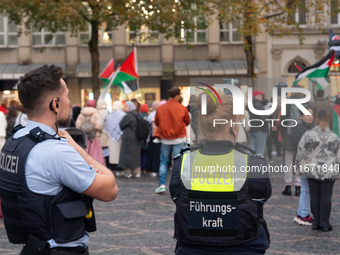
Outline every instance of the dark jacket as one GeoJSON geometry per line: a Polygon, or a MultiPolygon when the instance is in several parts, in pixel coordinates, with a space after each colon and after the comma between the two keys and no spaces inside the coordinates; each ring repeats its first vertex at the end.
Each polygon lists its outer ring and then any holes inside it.
{"type": "Polygon", "coordinates": [[[133,169],[139,167],[140,167],[140,159],[141,141],[137,139],[135,131],[137,127],[137,119],[138,113],[134,110],[125,115],[119,124],[120,127],[123,132],[122,139],[122,144],[120,153],[119,162],[118,166],[120,167],[133,169]]]}
{"type": "MultiPolygon", "coordinates": [[[[208,253],[212,251],[243,251],[256,251],[264,253],[269,245],[268,239],[265,233],[265,228],[261,221],[263,214],[263,204],[271,195],[271,183],[268,174],[261,173],[248,173],[247,178],[241,190],[237,191],[237,199],[242,199],[238,201],[239,211],[239,216],[244,215],[242,212],[247,212],[246,217],[239,217],[238,221],[239,227],[239,233],[243,231],[243,227],[247,225],[250,230],[254,230],[252,218],[256,217],[258,233],[249,232],[244,236],[230,236],[208,235],[208,229],[206,234],[195,236],[189,235],[191,229],[185,228],[188,226],[187,215],[186,205],[188,202],[188,196],[194,196],[199,200],[199,196],[206,196],[206,199],[216,199],[215,195],[220,198],[221,192],[212,192],[194,191],[186,189],[182,181],[181,174],[182,156],[174,160],[173,170],[170,185],[170,191],[172,199],[176,203],[175,226],[175,237],[179,242],[180,245],[190,248],[204,250],[208,253]],[[247,194],[247,198],[243,198],[244,194],[247,194]]],[[[206,141],[199,149],[199,154],[212,155],[222,155],[229,154],[233,149],[233,144],[229,141],[206,141]]],[[[255,156],[249,159],[248,166],[257,166],[266,165],[265,160],[260,156],[255,156]]],[[[236,192],[229,192],[223,196],[231,196],[236,192]]]]}
{"type": "MultiPolygon", "coordinates": [[[[281,111],[280,123],[284,120],[289,119],[301,120],[300,119],[300,115],[299,110],[296,106],[291,104],[287,104],[286,107],[286,115],[282,115],[282,108],[281,111]]],[[[282,137],[282,150],[293,151],[293,150],[291,142],[291,136],[288,131],[288,127],[285,127],[280,124],[279,129],[280,129],[282,137]]],[[[304,94],[300,93],[296,93],[291,96],[290,99],[295,99],[304,98],[305,96],[304,94]]],[[[286,126],[287,124],[288,126],[288,122],[284,122],[286,126]]]]}
{"type": "MultiPolygon", "coordinates": [[[[252,133],[263,131],[261,132],[267,132],[268,130],[267,126],[268,126],[266,121],[264,120],[268,118],[267,116],[263,116],[257,115],[251,112],[249,109],[248,104],[246,108],[246,109],[249,113],[249,120],[258,119],[263,121],[264,122],[263,126],[259,127],[250,127],[250,128],[249,132],[252,133]]],[[[264,110],[264,106],[261,103],[261,102],[254,98],[253,99],[253,105],[255,109],[260,110],[264,110]]],[[[259,126],[262,124],[261,121],[253,121],[250,123],[254,126],[259,126]]]]}

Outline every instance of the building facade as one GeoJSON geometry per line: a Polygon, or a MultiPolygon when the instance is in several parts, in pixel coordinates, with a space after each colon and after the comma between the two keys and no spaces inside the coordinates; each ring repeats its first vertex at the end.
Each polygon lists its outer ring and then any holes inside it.
{"type": "MultiPolygon", "coordinates": [[[[196,31],[187,31],[181,30],[178,38],[167,39],[157,32],[148,31],[147,27],[140,27],[137,33],[126,26],[121,26],[115,30],[111,30],[103,23],[99,36],[99,47],[101,70],[105,68],[106,64],[113,58],[116,63],[120,62],[132,51],[133,47],[137,48],[139,83],[139,90],[130,96],[138,97],[142,101],[160,100],[166,97],[166,90],[172,86],[182,87],[186,101],[189,93],[190,78],[197,77],[206,77],[239,78],[246,77],[246,63],[244,50],[237,31],[237,24],[221,24],[215,19],[207,29],[198,27],[196,31]],[[148,37],[144,35],[152,34],[148,37]]],[[[90,37],[91,30],[78,33],[78,37],[72,37],[69,32],[52,34],[48,31],[33,31],[29,34],[22,34],[17,38],[18,27],[8,22],[8,18],[0,15],[0,77],[0,100],[7,98],[18,100],[15,85],[20,77],[25,73],[44,64],[55,64],[64,68],[65,76],[70,92],[70,103],[84,103],[91,95],[91,60],[87,42],[90,37]]],[[[255,72],[262,77],[266,77],[267,60],[266,37],[264,36],[256,38],[257,44],[256,51],[260,53],[257,59],[255,72]]],[[[126,100],[128,95],[123,95],[118,87],[111,89],[111,100],[126,100]]]]}
{"type": "MultiPolygon", "coordinates": [[[[99,34],[99,47],[101,70],[105,68],[106,64],[113,58],[116,63],[122,61],[136,46],[138,62],[139,89],[131,95],[124,95],[118,87],[112,87],[110,94],[112,100],[125,100],[132,97],[137,97],[143,102],[150,103],[154,100],[160,100],[166,97],[166,90],[172,86],[182,87],[186,105],[189,97],[190,78],[246,78],[247,69],[243,44],[240,40],[237,30],[238,24],[224,24],[219,22],[216,16],[207,28],[200,27],[199,21],[195,20],[198,28],[194,31],[181,30],[178,37],[167,39],[156,31],[149,31],[147,27],[131,28],[125,25],[118,27],[115,31],[106,24],[102,24],[99,34]]],[[[91,61],[89,49],[87,43],[90,37],[90,28],[73,38],[69,32],[52,34],[44,29],[17,36],[18,27],[10,23],[6,16],[0,15],[0,103],[6,98],[18,100],[15,85],[20,77],[30,70],[46,64],[55,64],[64,68],[66,81],[70,91],[70,104],[80,103],[83,107],[87,99],[91,98],[91,61]]],[[[328,53],[328,29],[332,28],[336,34],[340,35],[340,14],[330,15],[323,24],[313,24],[305,14],[296,11],[296,20],[300,22],[303,29],[304,44],[300,44],[297,33],[280,37],[263,33],[255,38],[255,73],[260,82],[256,83],[256,88],[270,95],[272,87],[278,82],[286,82],[290,85],[298,71],[294,66],[295,62],[303,66],[313,65],[328,53]]],[[[338,87],[332,84],[340,83],[336,78],[336,71],[340,68],[335,65],[331,73],[330,95],[338,94],[338,87]]],[[[305,87],[309,82],[302,81],[305,87]]]]}

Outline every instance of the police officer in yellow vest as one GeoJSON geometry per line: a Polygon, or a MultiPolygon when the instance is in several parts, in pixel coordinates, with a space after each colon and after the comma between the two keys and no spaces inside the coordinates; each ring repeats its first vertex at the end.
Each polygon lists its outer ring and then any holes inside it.
{"type": "MultiPolygon", "coordinates": [[[[237,116],[233,116],[232,98],[226,95],[221,95],[222,105],[214,103],[211,98],[207,96],[207,115],[199,115],[199,127],[198,146],[182,151],[181,155],[175,157],[170,185],[170,192],[173,200],[176,204],[175,223],[175,237],[177,241],[176,255],[190,254],[201,255],[213,254],[217,255],[228,254],[239,255],[264,254],[269,245],[269,234],[263,216],[263,204],[271,195],[271,184],[268,175],[262,172],[262,165],[266,165],[265,159],[260,155],[255,154],[251,148],[236,143],[239,126],[237,116]],[[227,124],[213,126],[214,119],[221,119],[228,120],[227,124]]],[[[197,101],[198,109],[201,109],[201,95],[197,101]]]]}

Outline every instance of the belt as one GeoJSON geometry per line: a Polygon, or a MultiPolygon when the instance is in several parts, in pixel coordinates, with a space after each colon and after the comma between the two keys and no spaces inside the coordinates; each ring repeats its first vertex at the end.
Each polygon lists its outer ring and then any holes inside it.
{"type": "Polygon", "coordinates": [[[50,255],[61,255],[76,254],[89,255],[89,253],[88,248],[79,247],[79,246],[77,247],[58,247],[50,249],[49,254],[50,255]]]}

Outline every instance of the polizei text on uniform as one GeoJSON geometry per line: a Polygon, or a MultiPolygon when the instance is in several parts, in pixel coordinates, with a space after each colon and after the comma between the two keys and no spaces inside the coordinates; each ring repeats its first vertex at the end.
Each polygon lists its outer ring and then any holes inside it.
{"type": "Polygon", "coordinates": [[[9,172],[14,173],[16,174],[18,171],[19,157],[11,155],[8,155],[2,152],[0,152],[0,168],[1,170],[9,172]]]}

